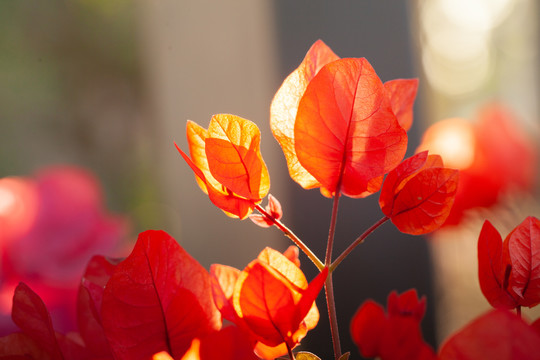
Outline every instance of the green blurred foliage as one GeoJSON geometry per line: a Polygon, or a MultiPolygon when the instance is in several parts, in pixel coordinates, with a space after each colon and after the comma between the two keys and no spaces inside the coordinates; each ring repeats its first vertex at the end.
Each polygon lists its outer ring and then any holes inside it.
{"type": "Polygon", "coordinates": [[[142,120],[145,103],[138,45],[136,7],[128,0],[53,0],[45,1],[8,0],[0,2],[0,101],[0,176],[17,175],[28,175],[40,167],[57,163],[68,163],[86,167],[94,171],[105,184],[106,196],[115,211],[134,212],[141,227],[154,222],[150,218],[158,215],[146,210],[139,214],[138,205],[155,196],[150,157],[149,135],[152,131],[150,124],[142,120]]]}

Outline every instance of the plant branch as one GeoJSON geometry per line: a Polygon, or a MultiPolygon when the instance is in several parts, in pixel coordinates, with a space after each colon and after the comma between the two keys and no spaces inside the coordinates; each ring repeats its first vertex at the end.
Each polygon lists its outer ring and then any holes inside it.
{"type": "Polygon", "coordinates": [[[328,311],[330,322],[330,326],[332,337],[335,359],[338,360],[341,356],[341,349],[337,318],[333,287],[332,275],[333,274],[329,273],[326,280],[325,285],[325,291],[328,311]]]}
{"type": "MultiPolygon", "coordinates": [[[[339,333],[336,310],[333,286],[332,274],[329,273],[325,283],[325,292],[331,331],[334,351],[335,359],[338,360],[341,356],[341,349],[339,333]]],[[[330,266],[332,259],[332,251],[337,220],[338,209],[340,194],[339,187],[338,185],[334,198],[331,219],[328,237],[325,260],[325,265],[330,266]]]]}
{"type": "Polygon", "coordinates": [[[295,357],[290,346],[286,342],[286,345],[288,353],[290,360],[295,360],[295,357]]]}
{"type": "Polygon", "coordinates": [[[375,230],[384,223],[390,219],[385,216],[379,220],[369,228],[360,236],[341,254],[336,259],[329,267],[329,273],[333,272],[337,267],[354,249],[357,246],[364,241],[367,236],[368,236],[375,230]]]}
{"type": "Polygon", "coordinates": [[[277,227],[289,238],[302,250],[321,272],[325,266],[321,261],[299,238],[288,228],[281,222],[272,216],[263,208],[260,205],[256,205],[255,208],[257,210],[277,227]]]}
{"type": "Polygon", "coordinates": [[[334,197],[332,212],[328,238],[327,243],[326,253],[325,260],[325,265],[330,265],[331,263],[333,245],[337,220],[338,206],[339,204],[340,192],[336,190],[336,194],[334,197]]]}

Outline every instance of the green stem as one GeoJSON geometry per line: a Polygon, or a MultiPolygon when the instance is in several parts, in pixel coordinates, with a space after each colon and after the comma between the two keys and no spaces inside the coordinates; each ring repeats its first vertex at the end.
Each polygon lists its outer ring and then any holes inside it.
{"type": "Polygon", "coordinates": [[[282,223],[269,214],[268,212],[259,205],[256,205],[255,208],[257,210],[277,227],[299,247],[308,257],[315,265],[321,272],[325,266],[321,261],[299,238],[288,228],[282,223]]]}
{"type": "Polygon", "coordinates": [[[354,249],[357,246],[364,241],[366,237],[370,235],[376,229],[390,219],[385,216],[379,220],[373,225],[368,229],[359,237],[341,254],[336,259],[329,267],[329,273],[333,272],[337,267],[354,249]]]}
{"type": "MultiPolygon", "coordinates": [[[[333,274],[329,273],[325,283],[325,291],[328,311],[333,344],[335,359],[338,360],[341,356],[341,349],[335,302],[332,275],[333,274]]],[[[332,256],[332,252],[337,220],[338,208],[340,195],[339,186],[338,186],[334,197],[331,220],[330,225],[325,260],[325,265],[330,267],[332,256]]]]}

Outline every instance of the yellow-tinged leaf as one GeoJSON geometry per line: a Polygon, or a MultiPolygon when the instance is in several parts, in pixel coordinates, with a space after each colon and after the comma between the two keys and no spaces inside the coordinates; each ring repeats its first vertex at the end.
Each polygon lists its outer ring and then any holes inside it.
{"type": "Polygon", "coordinates": [[[250,121],[234,115],[221,114],[213,116],[209,126],[208,135],[205,141],[205,151],[210,171],[218,182],[236,194],[247,199],[259,201],[268,194],[270,184],[268,171],[260,153],[260,132],[256,125],[250,121]]]}
{"type": "Polygon", "coordinates": [[[319,357],[312,353],[302,351],[295,354],[295,356],[296,360],[321,360],[319,357]]]}
{"type": "Polygon", "coordinates": [[[285,80],[275,95],[271,105],[270,114],[270,122],[272,133],[282,148],[286,159],[291,178],[307,189],[314,188],[319,186],[319,182],[301,166],[297,159],[294,143],[294,124],[300,100],[304,93],[309,83],[323,66],[340,58],[322,41],[318,39],[308,51],[300,66],[291,73],[285,80]]]}
{"type": "Polygon", "coordinates": [[[273,360],[284,355],[288,353],[287,345],[284,343],[274,347],[268,346],[261,342],[257,342],[254,350],[257,355],[261,358],[269,360],[273,360]]]}
{"type": "Polygon", "coordinates": [[[212,291],[214,302],[224,318],[234,322],[236,319],[236,315],[232,303],[233,292],[235,287],[236,282],[240,273],[238,269],[224,265],[217,264],[213,264],[210,268],[211,281],[212,285],[212,291]]]}
{"type": "Polygon", "coordinates": [[[310,284],[302,288],[295,284],[301,285],[305,278],[303,274],[299,277],[297,272],[291,270],[291,266],[299,269],[282,255],[283,259],[274,256],[273,251],[263,251],[263,260],[257,259],[251,262],[239,275],[233,294],[233,305],[236,312],[250,330],[256,340],[270,347],[275,347],[284,342],[293,348],[305,336],[308,330],[314,326],[313,304],[324,283],[328,272],[326,267],[310,284]],[[292,279],[287,278],[276,268],[293,277],[292,279]]]}
{"type": "Polygon", "coordinates": [[[269,346],[276,346],[288,340],[290,346],[292,334],[297,330],[299,324],[293,324],[293,313],[296,309],[296,305],[299,301],[301,294],[291,289],[289,282],[270,267],[256,259],[239,275],[233,299],[233,305],[239,317],[243,319],[255,336],[257,340],[269,346]]]}
{"type": "Polygon", "coordinates": [[[295,286],[299,289],[307,289],[308,283],[303,273],[298,266],[297,266],[284,255],[281,253],[271,248],[267,247],[259,254],[258,259],[263,262],[267,264],[272,268],[278,272],[295,286]]]}
{"type": "MultiPolygon", "coordinates": [[[[174,360],[166,351],[162,351],[153,355],[152,360],[174,360]]],[[[181,359],[183,360],[187,360],[192,358],[186,358],[185,356],[181,359]]]]}
{"type": "Polygon", "coordinates": [[[229,216],[242,219],[246,218],[268,193],[270,184],[269,174],[259,149],[260,143],[260,133],[256,125],[250,121],[234,115],[220,114],[213,116],[208,131],[191,121],[187,122],[187,135],[191,157],[188,156],[175,144],[180,154],[192,169],[195,174],[197,182],[203,191],[208,194],[211,201],[229,216]]]}
{"type": "MultiPolygon", "coordinates": [[[[200,348],[201,340],[197,338],[192,341],[192,342],[190,347],[180,360],[201,360],[200,355],[200,348]]],[[[169,360],[168,358],[164,357],[165,358],[152,359],[155,360],[169,360]]],[[[174,360],[171,357],[170,360],[174,360]]]]}
{"type": "MultiPolygon", "coordinates": [[[[201,171],[204,176],[204,180],[199,176],[195,176],[198,184],[205,193],[208,193],[206,182],[210,183],[214,188],[219,187],[219,183],[214,179],[209,170],[205,152],[205,140],[207,136],[207,131],[194,122],[189,120],[188,121],[186,127],[186,132],[191,160],[195,166],[201,171]]],[[[180,152],[181,150],[177,147],[180,152]]]]}

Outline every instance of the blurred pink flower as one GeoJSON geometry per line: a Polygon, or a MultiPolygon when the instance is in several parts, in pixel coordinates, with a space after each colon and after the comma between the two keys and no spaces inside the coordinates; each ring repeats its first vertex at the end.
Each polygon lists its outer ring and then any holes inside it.
{"type": "Polygon", "coordinates": [[[0,254],[1,258],[0,279],[0,334],[9,329],[11,304],[14,289],[20,281],[24,282],[40,295],[51,312],[57,328],[65,331],[74,329],[75,311],[74,307],[79,281],[87,263],[94,254],[101,254],[111,256],[123,255],[121,248],[128,232],[128,222],[125,217],[109,214],[104,208],[102,188],[94,175],[83,169],[70,166],[53,166],[39,171],[34,178],[8,177],[0,179],[0,254]]]}

